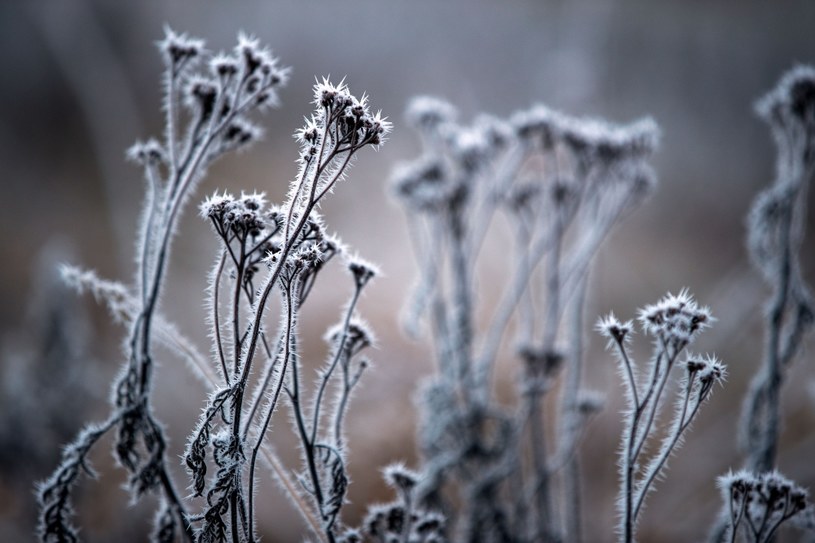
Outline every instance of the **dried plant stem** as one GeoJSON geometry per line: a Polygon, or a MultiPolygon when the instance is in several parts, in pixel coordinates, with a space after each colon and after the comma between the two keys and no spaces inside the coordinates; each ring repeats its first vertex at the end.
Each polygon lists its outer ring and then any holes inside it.
{"type": "Polygon", "coordinates": [[[785,316],[789,310],[790,301],[789,296],[792,271],[792,253],[790,243],[792,224],[792,210],[787,207],[780,220],[780,251],[775,294],[766,316],[765,329],[765,349],[763,366],[752,382],[746,399],[748,434],[751,439],[746,463],[749,470],[759,473],[773,469],[776,459],[780,417],[779,396],[783,378],[782,369],[782,356],[784,350],[795,352],[795,346],[785,349],[782,343],[782,336],[785,316]]]}
{"type": "MultiPolygon", "coordinates": [[[[341,359],[348,340],[348,331],[350,322],[361,293],[361,287],[357,286],[346,309],[342,324],[342,335],[338,344],[335,348],[335,353],[327,369],[323,373],[315,400],[312,421],[312,426],[310,440],[311,443],[316,443],[318,429],[320,421],[320,412],[323,401],[323,396],[327,387],[331,377],[341,359]]],[[[334,435],[339,436],[339,428],[334,435]]]]}
{"type": "Polygon", "coordinates": [[[464,219],[461,209],[455,204],[450,204],[456,208],[449,210],[450,256],[450,266],[452,289],[451,298],[451,323],[449,327],[451,349],[456,361],[456,382],[459,386],[459,392],[465,405],[469,405],[474,388],[472,380],[472,316],[473,312],[470,271],[465,244],[466,238],[464,219]]]}
{"type": "Polygon", "coordinates": [[[576,295],[571,304],[572,308],[569,321],[571,346],[560,403],[560,426],[558,434],[564,442],[559,447],[562,451],[560,455],[565,463],[563,470],[563,532],[569,534],[570,541],[577,543],[582,542],[581,479],[581,473],[577,448],[582,422],[580,413],[579,396],[582,381],[584,349],[583,332],[585,328],[584,313],[589,280],[585,276],[580,283],[576,295]]]}
{"type": "Polygon", "coordinates": [[[530,441],[534,471],[534,483],[532,491],[536,522],[533,540],[549,541],[551,537],[550,527],[552,518],[549,487],[550,476],[546,460],[547,456],[542,411],[541,395],[531,391],[527,396],[527,412],[530,435],[530,441]]]}

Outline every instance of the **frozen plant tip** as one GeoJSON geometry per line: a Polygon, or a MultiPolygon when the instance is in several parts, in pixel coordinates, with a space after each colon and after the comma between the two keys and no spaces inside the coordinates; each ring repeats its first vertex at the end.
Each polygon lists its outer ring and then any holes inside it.
{"type": "Polygon", "coordinates": [[[640,310],[639,319],[645,332],[654,337],[654,351],[645,371],[648,377],[638,367],[628,351],[628,343],[632,329],[632,321],[622,323],[611,314],[597,322],[597,330],[609,339],[607,348],[615,351],[626,392],[627,408],[621,449],[619,497],[620,523],[618,531],[621,542],[630,543],[634,542],[637,519],[649,490],[666,465],[668,459],[681,443],[682,438],[701,406],[709,397],[714,384],[723,382],[726,375],[725,367],[713,355],[698,356],[689,354],[683,364],[685,370],[677,390],[676,407],[667,433],[662,437],[657,451],[648,459],[643,458],[663,405],[663,396],[673,367],[678,365],[678,357],[699,332],[710,325],[713,319],[708,308],[699,306],[687,290],[683,290],[677,295],[669,294],[657,303],[640,310]]]}

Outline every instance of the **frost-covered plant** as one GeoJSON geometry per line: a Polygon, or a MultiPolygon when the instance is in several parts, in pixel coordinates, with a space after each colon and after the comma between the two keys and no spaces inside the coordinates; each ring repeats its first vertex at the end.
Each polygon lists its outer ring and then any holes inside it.
{"type": "Polygon", "coordinates": [[[369,541],[376,543],[402,542],[407,543],[442,543],[447,540],[444,534],[446,521],[442,515],[421,508],[417,502],[416,491],[421,482],[421,476],[400,463],[388,465],[384,470],[385,480],[397,494],[397,499],[389,503],[370,506],[360,529],[349,533],[343,541],[349,543],[361,541],[369,541]]]}
{"type": "MultiPolygon", "coordinates": [[[[808,188],[815,174],[815,68],[800,65],[786,73],[774,89],[756,104],[756,111],[770,126],[777,148],[776,177],[771,185],[757,195],[747,218],[747,246],[753,264],[773,291],[765,311],[763,360],[751,383],[743,404],[739,439],[747,472],[767,476],[775,469],[781,422],[780,403],[781,391],[786,371],[800,350],[804,339],[815,321],[815,302],[802,274],[800,258],[805,230],[808,188]]],[[[727,511],[725,507],[710,536],[710,541],[723,541],[727,522],[727,511]]]]}
{"type": "MultiPolygon", "coordinates": [[[[0,462],[7,467],[2,478],[7,495],[29,498],[32,480],[51,469],[60,457],[60,450],[42,444],[70,440],[76,432],[77,426],[90,415],[95,402],[99,400],[98,388],[100,364],[90,356],[90,346],[95,334],[85,307],[62,281],[56,263],[74,253],[64,242],[50,242],[43,247],[32,272],[32,290],[20,329],[3,334],[0,350],[0,462]]],[[[36,508],[32,500],[20,499],[16,514],[21,519],[35,519],[36,508]]],[[[30,529],[18,532],[11,526],[5,526],[3,536],[9,540],[23,540],[29,537],[30,529]]]]}
{"type": "Polygon", "coordinates": [[[424,481],[417,490],[420,503],[448,512],[456,539],[476,541],[554,541],[567,533],[579,540],[579,472],[574,452],[589,415],[598,408],[596,396],[582,389],[582,310],[590,265],[603,239],[620,218],[640,203],[655,182],[647,160],[657,144],[658,128],[649,118],[624,127],[569,117],[539,105],[505,120],[483,115],[468,125],[457,122],[455,107],[436,98],[420,97],[410,103],[406,117],[422,138],[423,152],[419,158],[396,169],[392,178],[393,190],[404,205],[421,270],[419,282],[405,316],[407,332],[417,335],[422,318],[430,323],[439,373],[425,384],[418,402],[421,416],[419,439],[424,461],[424,481]],[[482,334],[475,330],[476,301],[475,276],[480,249],[498,211],[504,212],[513,228],[516,254],[505,261],[507,289],[482,334]],[[496,403],[492,393],[493,376],[501,345],[515,316],[515,344],[524,374],[519,391],[520,407],[514,412],[496,403]],[[547,445],[543,426],[543,398],[565,365],[567,374],[557,417],[557,443],[547,445]],[[564,496],[553,499],[551,479],[562,466],[564,496]],[[570,314],[570,349],[565,349],[560,331],[566,314],[570,314]],[[460,498],[449,500],[444,496],[457,488],[460,498]],[[463,504],[459,514],[453,515],[452,501],[463,504]],[[562,511],[554,511],[555,502],[563,504],[562,511]]]}
{"type": "Polygon", "coordinates": [[[798,67],[785,74],[775,89],[759,101],[756,108],[758,113],[770,126],[778,151],[775,182],[757,196],[748,217],[748,247],[753,263],[774,291],[766,309],[765,338],[765,352],[761,368],[756,374],[744,403],[741,443],[747,457],[746,468],[754,472],[767,472],[775,468],[780,427],[779,398],[785,370],[796,356],[803,339],[815,321],[815,303],[802,275],[799,257],[804,235],[808,187],[815,173],[815,70],[811,67],[798,67]]]}
{"type": "Polygon", "coordinates": [[[315,207],[343,176],[352,156],[365,146],[380,144],[390,125],[368,109],[367,98],[355,99],[344,84],[335,86],[325,80],[315,86],[316,113],[296,135],[301,145],[300,171],[284,207],[266,209],[263,194],[245,194],[238,198],[216,193],[201,205],[201,215],[210,221],[222,244],[211,278],[212,337],[220,371],[220,387],[212,395],[185,453],[185,462],[194,482],[193,491],[198,497],[206,492],[208,508],[199,518],[203,521],[202,534],[221,535],[226,528],[225,511],[229,511],[233,540],[253,539],[256,462],[282,391],[288,397],[303,456],[303,471],[297,475],[309,503],[305,512],[315,516],[327,540],[334,541],[347,486],[342,422],[349,395],[367,364],[356,357],[375,340],[365,324],[354,315],[362,291],[376,273],[375,267],[358,258],[350,258],[347,265],[355,288],[338,325],[326,334],[331,349],[311,403],[302,398],[300,352],[297,329],[299,311],[324,265],[343,249],[338,240],[327,234],[315,207]],[[275,335],[268,337],[262,319],[273,294],[280,297],[281,323],[275,335]],[[342,379],[330,423],[325,425],[325,395],[333,376],[342,379]],[[253,364],[259,350],[265,359],[258,385],[248,397],[253,364]],[[207,448],[212,447],[218,470],[207,488],[207,448]],[[221,282],[231,283],[231,300],[221,308],[221,282]],[[242,306],[248,307],[248,321],[241,325],[242,306]],[[256,285],[257,272],[262,265],[268,270],[256,285]]]}
{"type": "Polygon", "coordinates": [[[781,524],[811,508],[806,490],[776,471],[757,474],[744,470],[719,477],[717,481],[728,515],[729,524],[725,540],[733,543],[737,541],[740,528],[745,540],[754,543],[764,543],[772,541],[781,524]]]}
{"type": "Polygon", "coordinates": [[[255,40],[242,35],[233,53],[208,55],[202,42],[168,30],[159,45],[165,65],[164,81],[166,122],[164,140],[136,144],[127,155],[142,167],[148,189],[138,238],[136,283],[133,287],[99,279],[95,274],[66,266],[62,275],[80,290],[91,290],[131,331],[124,348],[127,360],[113,387],[111,415],[102,423],[88,425],[64,451],[62,464],[39,488],[41,510],[39,532],[45,541],[76,541],[78,532],[72,524],[71,493],[82,472],[93,476],[87,456],[102,436],[116,429],[115,454],[130,474],[128,485],[135,499],[154,491],[161,497],[153,537],[157,540],[255,541],[255,468],[259,457],[267,461],[290,499],[316,535],[334,541],[347,484],[342,422],[349,396],[365,365],[357,355],[374,340],[355,313],[356,302],[376,269],[358,258],[347,259],[354,291],[338,326],[327,335],[331,351],[313,401],[308,406],[300,393],[300,350],[296,331],[299,307],[304,303],[321,268],[343,248],[326,230],[316,211],[323,197],[341,180],[354,155],[363,147],[381,144],[391,125],[369,109],[366,98],[356,99],[344,84],[334,85],[325,80],[315,86],[315,113],[297,136],[301,146],[299,174],[283,207],[267,207],[262,194],[215,194],[201,206],[202,215],[210,220],[221,243],[209,286],[214,363],[210,363],[157,312],[176,224],[183,208],[208,167],[216,158],[253,142],[261,133],[248,116],[277,103],[276,91],[287,79],[288,70],[255,40]],[[151,405],[155,341],[166,344],[182,356],[213,391],[184,455],[193,496],[205,496],[204,512],[195,515],[177,490],[168,466],[166,434],[151,405]],[[296,484],[265,439],[282,390],[289,401],[301,442],[304,467],[296,484]],[[264,317],[271,300],[278,300],[282,321],[272,334],[267,331],[264,317]],[[337,380],[336,403],[326,425],[326,393],[337,380]],[[259,357],[263,366],[259,380],[249,379],[259,357]],[[229,285],[229,295],[222,295],[223,284],[229,285]]]}
{"type": "Polygon", "coordinates": [[[627,408],[620,452],[620,489],[618,497],[620,520],[617,531],[621,542],[630,543],[634,541],[637,519],[648,493],[672,453],[681,445],[683,433],[687,430],[702,404],[709,396],[715,384],[724,381],[726,368],[713,356],[688,354],[683,362],[679,362],[680,355],[713,320],[708,308],[699,306],[685,290],[676,295],[667,295],[657,303],[640,310],[639,319],[643,330],[653,338],[654,351],[646,367],[639,367],[631,356],[627,346],[634,331],[633,321],[620,322],[612,313],[599,321],[596,329],[609,339],[607,347],[618,355],[619,369],[625,387],[627,408]],[[676,394],[675,408],[668,431],[664,435],[656,452],[648,459],[643,458],[655,436],[655,422],[659,420],[667,385],[676,366],[683,372],[676,394]]]}

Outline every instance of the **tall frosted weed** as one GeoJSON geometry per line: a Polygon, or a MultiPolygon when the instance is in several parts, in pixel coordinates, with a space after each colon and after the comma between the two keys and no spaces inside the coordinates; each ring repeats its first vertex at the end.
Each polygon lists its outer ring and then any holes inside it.
{"type": "Polygon", "coordinates": [[[774,181],[755,198],[747,218],[747,247],[753,264],[772,291],[764,312],[764,356],[745,396],[740,424],[739,445],[745,457],[744,471],[719,478],[725,502],[719,520],[711,531],[710,542],[735,541],[741,527],[745,538],[751,541],[772,541],[779,524],[804,510],[806,495],[800,496],[802,490],[776,472],[779,438],[781,431],[781,389],[787,370],[801,349],[803,341],[815,321],[815,307],[810,290],[804,279],[800,263],[806,214],[808,186],[815,174],[815,69],[800,65],[784,74],[776,87],[756,104],[757,114],[769,124],[777,149],[776,174],[774,181]],[[764,507],[767,514],[754,523],[754,507],[764,507]],[[796,489],[795,508],[789,505],[791,483],[796,489]],[[783,488],[783,499],[778,496],[778,484],[783,488]],[[785,513],[776,518],[776,509],[785,513]]]}
{"type": "Polygon", "coordinates": [[[343,527],[339,518],[347,484],[342,419],[350,394],[366,364],[358,356],[374,339],[355,313],[356,301],[377,270],[360,259],[347,259],[353,296],[328,338],[330,355],[313,402],[300,395],[300,349],[297,331],[298,312],[325,263],[345,250],[327,231],[316,210],[322,200],[343,177],[355,154],[366,146],[380,146],[391,125],[378,114],[370,111],[366,97],[357,100],[344,84],[334,85],[326,80],[315,85],[315,113],[296,135],[301,147],[299,172],[284,206],[267,206],[263,194],[214,194],[201,205],[201,215],[211,223],[220,243],[209,287],[213,361],[205,359],[157,311],[176,223],[184,206],[210,164],[225,153],[251,144],[261,133],[249,116],[277,103],[276,91],[286,82],[288,70],[255,40],[242,35],[231,54],[208,55],[202,42],[168,30],[159,48],[163,56],[166,124],[164,138],[136,144],[127,155],[143,168],[147,191],[137,247],[137,271],[134,287],[100,279],[93,273],[65,266],[63,276],[80,290],[89,289],[130,327],[125,364],[113,387],[111,415],[103,422],[87,426],[63,452],[63,461],[51,478],[39,485],[41,539],[73,542],[79,535],[72,523],[71,494],[80,474],[94,475],[86,459],[103,434],[116,430],[114,450],[119,463],[131,474],[127,485],[136,500],[148,492],[160,495],[153,536],[155,540],[246,541],[256,540],[255,492],[257,460],[263,459],[313,532],[332,542],[343,527]],[[168,468],[167,437],[152,408],[153,351],[156,340],[168,344],[186,359],[212,392],[183,457],[195,501],[182,498],[168,468]],[[265,438],[281,395],[286,398],[301,441],[303,470],[293,475],[282,465],[265,438]],[[325,392],[332,381],[340,382],[334,409],[326,415],[325,392]],[[273,301],[281,315],[278,326],[269,326],[264,317],[273,301]],[[261,364],[258,382],[249,380],[254,364],[261,364]],[[330,425],[321,424],[326,417],[333,419],[330,425]]]}

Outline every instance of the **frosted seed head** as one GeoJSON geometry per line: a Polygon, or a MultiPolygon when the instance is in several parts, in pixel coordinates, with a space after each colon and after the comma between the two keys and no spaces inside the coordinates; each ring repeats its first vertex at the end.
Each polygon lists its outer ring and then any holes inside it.
{"type": "MultiPolygon", "coordinates": [[[[420,512],[419,517],[416,522],[415,529],[420,536],[428,536],[441,534],[445,526],[445,519],[443,515],[435,512],[420,512]]],[[[423,541],[428,541],[428,539],[423,539],[423,541]]]]}
{"type": "Polygon", "coordinates": [[[759,483],[758,479],[751,473],[745,470],[740,470],[736,472],[731,471],[724,475],[717,477],[716,484],[720,489],[726,502],[732,498],[737,501],[741,501],[747,497],[759,483]]]}
{"type": "Polygon", "coordinates": [[[457,112],[454,106],[443,100],[434,97],[426,96],[419,96],[411,99],[406,109],[405,116],[407,123],[411,126],[418,129],[428,131],[434,131],[444,124],[456,122],[457,112]]]}
{"type": "Polygon", "coordinates": [[[707,354],[703,355],[698,355],[688,354],[686,359],[684,365],[688,373],[698,375],[701,382],[705,385],[711,385],[716,382],[723,382],[726,378],[726,366],[720,362],[716,356],[707,354]]]}
{"type": "Polygon", "coordinates": [[[511,117],[510,122],[518,138],[522,141],[532,144],[539,144],[545,149],[552,148],[557,140],[560,134],[563,117],[558,113],[543,105],[536,105],[528,110],[516,113],[511,117]]]}
{"type": "Polygon", "coordinates": [[[413,162],[398,164],[391,177],[391,184],[394,188],[395,194],[409,206],[417,210],[430,211],[438,209],[451,198],[451,194],[455,189],[455,184],[451,181],[449,171],[442,162],[430,157],[425,157],[413,162]]]}
{"type": "Polygon", "coordinates": [[[802,511],[807,508],[808,504],[808,494],[807,490],[797,485],[795,485],[790,491],[790,501],[792,506],[796,513],[802,511]]]}
{"type": "Polygon", "coordinates": [[[327,330],[324,339],[330,344],[338,344],[345,334],[344,348],[353,353],[356,353],[376,343],[376,338],[367,322],[361,319],[354,317],[350,322],[346,333],[343,324],[338,324],[333,326],[327,330]]]}
{"type": "Polygon", "coordinates": [[[370,124],[365,126],[365,135],[362,139],[366,141],[371,145],[378,146],[385,142],[387,137],[392,130],[392,123],[387,118],[382,116],[381,111],[377,111],[374,115],[369,117],[365,122],[370,124]]]}
{"type": "Polygon", "coordinates": [[[448,134],[448,141],[453,156],[458,160],[465,172],[470,173],[474,173],[483,165],[484,165],[490,156],[490,146],[483,132],[475,128],[471,127],[450,131],[448,134]]]}
{"type": "Polygon", "coordinates": [[[808,66],[797,66],[784,74],[775,88],[756,103],[756,110],[760,117],[775,125],[785,125],[792,122],[800,123],[815,129],[815,68],[808,66]]]}
{"type": "Polygon", "coordinates": [[[358,351],[362,349],[376,344],[376,337],[367,322],[364,321],[358,318],[354,318],[349,324],[348,335],[350,344],[353,351],[358,351]]]}
{"type": "Polygon", "coordinates": [[[700,372],[706,369],[708,365],[707,365],[706,361],[700,358],[693,357],[689,357],[685,362],[685,366],[689,374],[695,374],[700,372]]]}
{"type": "Polygon", "coordinates": [[[185,88],[185,104],[191,109],[204,113],[203,117],[208,117],[213,110],[218,91],[218,82],[202,76],[193,76],[188,79],[185,88]]]}
{"type": "Polygon", "coordinates": [[[257,38],[241,32],[238,37],[238,43],[235,49],[236,56],[239,58],[244,70],[244,75],[247,76],[258,73],[262,66],[272,64],[274,60],[269,51],[261,47],[257,38]]]}
{"type": "Polygon", "coordinates": [[[660,130],[656,122],[652,118],[648,117],[626,125],[614,128],[607,136],[610,140],[605,143],[609,145],[612,157],[622,156],[629,157],[643,157],[652,154],[658,147],[660,136],[660,130]]]}
{"type": "Polygon", "coordinates": [[[248,193],[242,192],[241,196],[241,200],[246,209],[257,212],[261,211],[265,207],[266,201],[266,196],[264,192],[258,192],[248,193]]]}
{"type": "Polygon", "coordinates": [[[394,504],[387,509],[385,521],[386,531],[396,534],[401,534],[406,522],[406,512],[403,506],[398,504],[394,504]]]}
{"type": "Polygon", "coordinates": [[[357,256],[355,256],[348,259],[347,267],[354,279],[357,288],[360,289],[364,287],[370,280],[380,273],[378,268],[373,264],[357,256]]]}
{"type": "Polygon", "coordinates": [[[232,56],[221,53],[216,55],[210,60],[209,64],[212,75],[218,78],[222,82],[226,82],[237,74],[240,68],[239,61],[232,56]]]}
{"type": "Polygon", "coordinates": [[[213,195],[208,197],[201,203],[199,208],[200,214],[203,218],[218,218],[222,217],[227,208],[231,206],[234,202],[234,199],[231,194],[224,192],[220,194],[216,191],[213,195]]]}
{"type": "Polygon", "coordinates": [[[128,149],[126,153],[126,158],[140,165],[155,165],[166,161],[166,155],[162,146],[157,140],[151,138],[145,142],[137,142],[128,149]]]}
{"type": "Polygon", "coordinates": [[[686,344],[694,340],[698,333],[711,325],[714,320],[708,307],[700,307],[685,288],[679,294],[675,295],[669,293],[656,304],[647,306],[639,311],[639,319],[644,331],[655,337],[663,337],[667,340],[686,344]]]}
{"type": "Polygon", "coordinates": [[[606,165],[619,161],[634,158],[644,158],[655,151],[659,142],[660,132],[657,124],[650,118],[642,119],[628,125],[614,125],[604,121],[593,119],[581,119],[569,118],[562,123],[562,139],[575,155],[582,157],[591,157],[599,160],[606,165]]]}
{"type": "Polygon", "coordinates": [[[262,130],[257,126],[242,118],[235,118],[227,127],[224,132],[222,143],[225,150],[235,150],[243,148],[260,139],[262,135],[262,130]]]}
{"type": "Polygon", "coordinates": [[[419,474],[414,471],[409,469],[402,463],[393,463],[384,468],[383,472],[385,480],[390,486],[399,491],[409,495],[419,482],[420,478],[419,474]]]}
{"type": "Polygon", "coordinates": [[[320,136],[320,131],[318,121],[315,117],[307,118],[305,125],[296,131],[294,135],[295,139],[302,145],[306,146],[310,146],[318,143],[320,136]]]}
{"type": "Polygon", "coordinates": [[[606,404],[605,396],[600,392],[593,390],[584,390],[579,391],[577,399],[576,406],[579,413],[584,416],[591,416],[602,411],[606,404]]]}
{"type": "Polygon", "coordinates": [[[386,521],[389,505],[381,504],[377,504],[370,506],[363,522],[364,529],[367,533],[369,535],[377,537],[384,537],[386,532],[386,521]]]}
{"type": "Polygon", "coordinates": [[[567,148],[571,150],[575,155],[582,156],[591,155],[604,139],[607,139],[610,129],[607,123],[590,119],[578,119],[569,117],[564,119],[560,128],[560,135],[567,148]]]}
{"type": "Polygon", "coordinates": [[[325,108],[343,108],[350,100],[350,95],[346,85],[342,81],[336,85],[332,84],[327,78],[323,78],[322,82],[319,82],[314,85],[314,101],[316,105],[325,108]]]}
{"type": "Polygon", "coordinates": [[[602,335],[617,344],[623,344],[629,340],[633,330],[633,321],[629,320],[624,322],[618,321],[613,312],[598,320],[595,329],[602,335]]]}
{"type": "Polygon", "coordinates": [[[564,356],[562,352],[551,349],[542,349],[528,344],[518,347],[518,354],[524,361],[527,373],[531,377],[547,380],[553,378],[561,367],[564,360],[564,356]]]}
{"type": "Polygon", "coordinates": [[[477,130],[481,131],[488,147],[492,150],[493,154],[506,148],[515,140],[515,133],[511,124],[497,117],[490,115],[482,114],[477,116],[473,123],[473,127],[477,130]]]}
{"type": "Polygon", "coordinates": [[[190,60],[197,58],[203,53],[205,43],[203,40],[191,38],[184,34],[179,34],[172,30],[169,26],[164,26],[165,38],[158,43],[159,49],[167,65],[176,70],[188,64],[190,60]]]}

